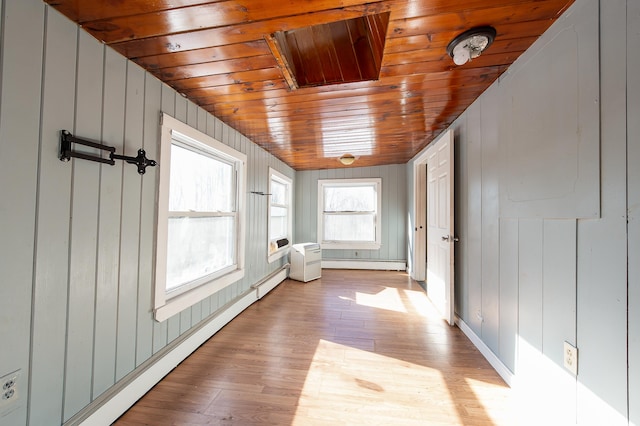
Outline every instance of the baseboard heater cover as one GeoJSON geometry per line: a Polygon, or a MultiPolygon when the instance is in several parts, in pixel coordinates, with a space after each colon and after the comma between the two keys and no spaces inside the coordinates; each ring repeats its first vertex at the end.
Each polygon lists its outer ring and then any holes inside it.
{"type": "Polygon", "coordinates": [[[406,261],[390,261],[368,260],[344,260],[340,259],[332,260],[322,259],[322,268],[327,269],[345,269],[368,270],[383,270],[406,271],[406,261]]]}
{"type": "Polygon", "coordinates": [[[256,290],[257,298],[260,299],[273,289],[288,277],[289,264],[285,264],[282,269],[278,270],[267,277],[263,280],[255,284],[251,287],[256,290]]]}
{"type": "Polygon", "coordinates": [[[173,344],[162,349],[123,379],[117,384],[67,421],[64,426],[78,425],[89,426],[100,426],[111,424],[123,414],[154,386],[201,345],[247,308],[259,299],[258,295],[261,291],[263,296],[287,277],[288,265],[285,266],[254,286],[238,298],[230,302],[208,320],[178,338],[173,344]]]}

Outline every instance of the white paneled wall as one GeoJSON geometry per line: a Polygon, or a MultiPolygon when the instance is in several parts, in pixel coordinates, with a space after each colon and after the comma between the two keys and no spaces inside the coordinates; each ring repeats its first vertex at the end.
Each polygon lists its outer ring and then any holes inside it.
{"type": "Polygon", "coordinates": [[[267,192],[269,166],[295,179],[293,170],[211,115],[89,35],[40,0],[6,0],[1,2],[2,46],[0,101],[0,237],[0,329],[4,348],[0,353],[0,376],[20,369],[19,398],[10,410],[0,411],[0,425],[37,424],[60,424],[68,420],[163,348],[235,299],[285,263],[286,258],[272,264],[267,263],[267,198],[247,194],[247,271],[245,278],[162,323],[153,320],[152,305],[157,168],[149,168],[144,176],[138,174],[135,166],[119,161],[113,166],[75,159],[65,164],[58,159],[59,133],[63,128],[80,137],[102,141],[127,156],[144,147],[149,158],[158,159],[159,115],[163,111],[248,155],[248,190],[267,192]]]}
{"type": "Polygon", "coordinates": [[[502,363],[516,387],[522,424],[638,425],[640,421],[640,288],[638,207],[640,203],[638,164],[640,157],[640,78],[637,72],[640,56],[636,48],[640,25],[640,8],[636,0],[577,0],[538,42],[454,122],[456,153],[456,225],[460,241],[456,249],[456,312],[462,320],[502,363]],[[565,341],[579,347],[577,377],[563,367],[563,345],[565,341]]]}
{"type": "Polygon", "coordinates": [[[628,216],[628,269],[629,343],[628,359],[629,367],[629,419],[631,425],[640,425],[640,272],[640,167],[636,166],[640,163],[640,120],[636,119],[640,116],[640,79],[637,72],[640,67],[640,51],[636,48],[640,43],[640,2],[628,1],[626,13],[627,19],[627,50],[626,54],[627,82],[627,150],[628,154],[627,165],[628,198],[627,202],[628,216]]]}
{"type": "Polygon", "coordinates": [[[632,401],[628,399],[628,379],[627,360],[632,358],[623,349],[627,344],[628,331],[627,312],[627,198],[626,194],[627,174],[627,146],[638,142],[627,139],[626,129],[627,121],[638,117],[626,116],[627,78],[638,79],[638,73],[627,74],[626,63],[626,43],[620,42],[627,39],[627,7],[638,0],[601,1],[599,14],[600,28],[600,172],[601,189],[600,196],[601,215],[600,220],[579,220],[577,234],[577,276],[578,280],[577,299],[577,343],[580,350],[577,403],[579,423],[594,422],[604,424],[625,424],[630,403],[639,404],[640,400],[632,401]]]}
{"type": "Polygon", "coordinates": [[[15,409],[0,419],[3,425],[24,424],[27,417],[26,393],[30,379],[29,370],[33,283],[35,272],[33,267],[35,246],[36,194],[38,183],[38,164],[39,150],[44,20],[44,7],[40,1],[23,2],[2,2],[2,63],[0,96],[0,206],[0,268],[3,277],[0,286],[0,323],[2,339],[10,345],[10,350],[0,350],[0,364],[3,368],[2,375],[20,369],[22,373],[17,384],[18,391],[23,391],[15,409]],[[26,22],[31,23],[29,31],[24,31],[26,22]],[[27,80],[29,84],[16,84],[27,80]]]}
{"type": "MultiPolygon", "coordinates": [[[[149,359],[286,262],[267,263],[267,198],[247,193],[247,272],[245,278],[164,322],[153,321],[152,304],[156,168],[139,177],[134,166],[121,163],[111,166],[77,160],[64,164],[57,159],[59,130],[66,129],[81,137],[100,140],[131,156],[142,146],[154,160],[158,155],[158,116],[162,110],[248,155],[248,191],[267,191],[268,166],[295,179],[294,242],[316,241],[317,180],[327,178],[381,177],[383,189],[383,247],[379,250],[326,250],[325,259],[410,260],[411,242],[412,164],[295,172],[234,130],[77,28],[40,0],[0,0],[0,52],[0,336],[0,376],[20,369],[19,398],[10,410],[0,411],[0,425],[59,424],[69,419],[149,359]]],[[[555,37],[564,31],[576,31],[578,43],[597,43],[596,48],[575,47],[581,53],[567,56],[588,62],[579,78],[596,73],[597,98],[584,98],[593,87],[551,78],[528,76],[529,88],[509,89],[509,74],[496,83],[456,121],[456,226],[461,241],[456,248],[456,313],[514,375],[519,389],[527,398],[520,408],[534,420],[551,413],[565,424],[640,424],[640,220],[640,178],[637,165],[640,161],[640,92],[638,38],[640,26],[640,7],[636,0],[578,1],[515,66],[526,68],[526,61],[536,54],[540,69],[551,69],[554,58],[544,58],[545,46],[566,48],[568,39],[555,37]],[[524,96],[515,103],[533,114],[549,105],[529,92],[539,88],[563,97],[563,105],[572,105],[581,112],[597,110],[595,118],[580,122],[578,131],[597,138],[599,159],[587,157],[587,178],[578,188],[592,200],[599,197],[599,217],[594,217],[592,203],[570,218],[573,205],[563,200],[552,215],[553,200],[539,203],[530,211],[505,205],[505,169],[509,156],[534,167],[508,143],[517,130],[509,97],[524,96]],[[561,349],[564,340],[577,344],[580,351],[577,377],[563,370],[561,349]]],[[[526,181],[517,194],[526,195],[526,181]]],[[[567,176],[555,168],[552,176],[567,176]]],[[[533,178],[546,172],[541,166],[533,178]]]]}
{"type": "Polygon", "coordinates": [[[317,204],[319,179],[366,178],[382,178],[382,247],[378,250],[323,250],[323,259],[328,260],[400,261],[406,262],[406,165],[389,165],[391,166],[359,167],[323,170],[301,171],[296,172],[295,201],[294,239],[296,243],[311,242],[317,242],[317,226],[318,208],[317,204]]]}

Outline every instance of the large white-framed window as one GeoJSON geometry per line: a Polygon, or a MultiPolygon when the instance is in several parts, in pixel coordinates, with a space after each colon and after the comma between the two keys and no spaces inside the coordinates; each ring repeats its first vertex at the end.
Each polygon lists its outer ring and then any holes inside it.
{"type": "Polygon", "coordinates": [[[269,195],[268,216],[268,262],[270,263],[286,255],[289,251],[292,239],[292,179],[274,169],[269,168],[269,187],[268,191],[269,195]]]}
{"type": "Polygon", "coordinates": [[[244,276],[245,204],[246,156],[230,147],[166,114],[161,114],[160,176],[158,194],[156,255],[156,268],[154,306],[155,320],[162,321],[240,279],[244,276]]]}
{"type": "Polygon", "coordinates": [[[318,181],[318,237],[323,248],[330,249],[379,249],[381,245],[381,178],[362,178],[360,179],[323,179],[318,181]]]}

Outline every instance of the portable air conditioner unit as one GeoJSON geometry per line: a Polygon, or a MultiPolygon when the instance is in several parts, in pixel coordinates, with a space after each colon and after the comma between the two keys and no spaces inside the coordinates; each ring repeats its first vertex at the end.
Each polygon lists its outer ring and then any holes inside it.
{"type": "Polygon", "coordinates": [[[303,243],[293,245],[291,251],[291,266],[289,278],[300,281],[307,282],[321,277],[321,267],[322,253],[320,244],[316,243],[303,243]]]}

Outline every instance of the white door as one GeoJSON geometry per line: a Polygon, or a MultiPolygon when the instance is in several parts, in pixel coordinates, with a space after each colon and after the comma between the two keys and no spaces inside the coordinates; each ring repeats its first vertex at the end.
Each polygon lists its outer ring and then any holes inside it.
{"type": "Polygon", "coordinates": [[[454,325],[454,275],[453,262],[454,226],[453,216],[454,210],[453,199],[453,133],[449,132],[430,149],[427,160],[427,266],[426,283],[428,296],[448,323],[454,325]]]}

